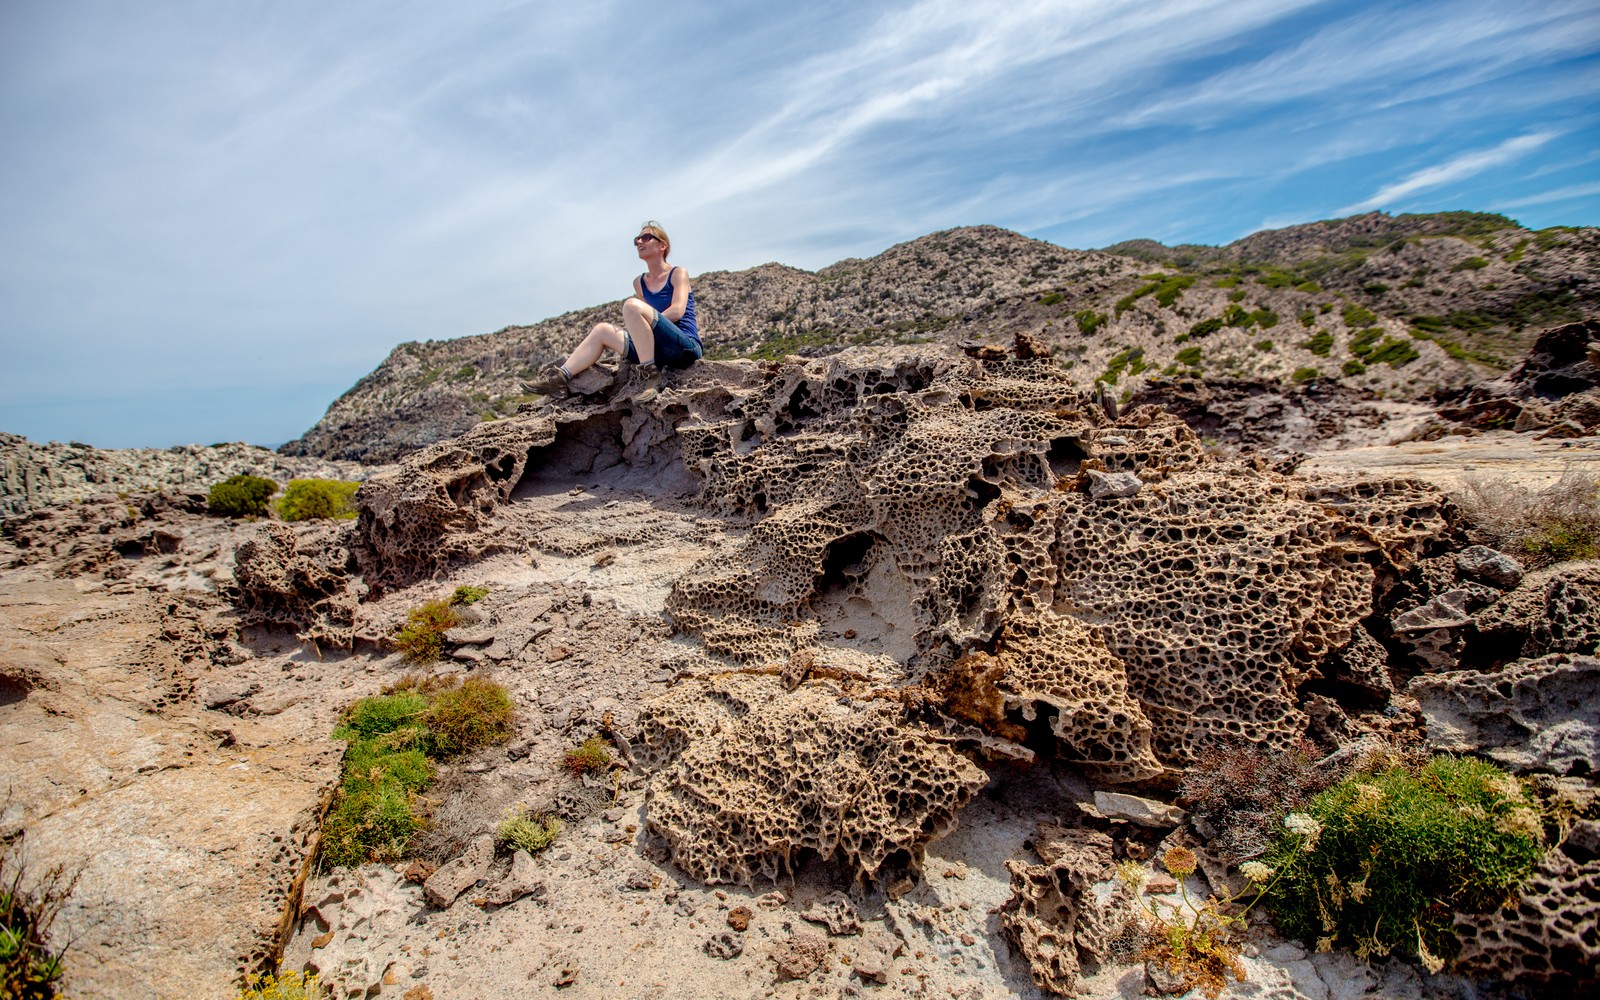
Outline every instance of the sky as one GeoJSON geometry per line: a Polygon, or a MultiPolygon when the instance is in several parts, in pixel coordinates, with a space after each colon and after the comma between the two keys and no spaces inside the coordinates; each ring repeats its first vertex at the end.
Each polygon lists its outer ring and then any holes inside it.
{"type": "Polygon", "coordinates": [[[647,218],[661,221],[690,274],[777,262],[813,269],[957,225],[993,224],[1079,250],[1136,238],[1218,245],[1264,229],[1372,211],[1499,211],[1530,227],[1600,224],[1600,3],[1507,0],[1042,0],[608,2],[232,0],[0,0],[0,431],[111,448],[243,440],[272,447],[297,436],[399,343],[480,334],[624,297],[639,266],[629,240],[647,218]]]}

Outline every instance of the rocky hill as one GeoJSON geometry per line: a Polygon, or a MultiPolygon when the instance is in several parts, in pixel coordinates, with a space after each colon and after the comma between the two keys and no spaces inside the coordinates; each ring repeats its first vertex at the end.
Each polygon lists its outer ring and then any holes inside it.
{"type": "MultiPolygon", "coordinates": [[[[1335,381],[1364,396],[1413,401],[1503,372],[1544,326],[1600,316],[1600,229],[1558,227],[1533,233],[1500,216],[1471,213],[1391,216],[1375,213],[1254,234],[1222,248],[1134,241],[1095,251],[1069,250],[990,226],[941,231],[891,248],[872,258],[844,260],[814,273],[776,264],[696,276],[696,292],[710,357],[776,359],[788,354],[816,356],[851,346],[931,341],[1008,343],[1020,331],[1048,344],[1076,386],[1105,380],[1126,397],[1154,382],[1191,377],[1244,379],[1280,386],[1335,381]]],[[[617,317],[618,303],[608,303],[532,324],[459,339],[399,345],[381,365],[334,402],[317,426],[281,449],[286,454],[383,463],[514,411],[521,402],[515,380],[569,350],[594,322],[617,317]]]]}

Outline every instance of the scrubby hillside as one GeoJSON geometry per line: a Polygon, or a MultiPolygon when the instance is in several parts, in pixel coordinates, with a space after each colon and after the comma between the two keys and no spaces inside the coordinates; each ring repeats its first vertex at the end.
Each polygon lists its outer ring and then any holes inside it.
{"type": "MultiPolygon", "coordinates": [[[[1505,369],[1543,327],[1600,315],[1596,278],[1600,230],[1557,228],[1531,232],[1500,216],[1469,213],[1393,217],[1373,214],[1258,233],[1224,247],[1178,246],[1136,240],[1097,251],[1069,250],[991,226],[937,232],[889,249],[873,258],[844,260],[814,273],[777,264],[697,276],[697,296],[710,357],[777,358],[790,353],[813,356],[856,345],[972,339],[1004,344],[1024,330],[1050,345],[1077,385],[1106,380],[1127,394],[1150,380],[1198,375],[1284,383],[1337,380],[1359,391],[1405,400],[1471,384],[1505,369]]],[[[288,454],[383,463],[516,409],[516,379],[568,350],[594,322],[618,315],[616,302],[456,341],[404,344],[334,404],[314,428],[282,449],[288,454]]]]}

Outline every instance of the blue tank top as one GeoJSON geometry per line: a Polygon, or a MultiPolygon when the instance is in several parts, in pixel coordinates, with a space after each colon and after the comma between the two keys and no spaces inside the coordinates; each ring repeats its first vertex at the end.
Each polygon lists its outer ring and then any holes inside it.
{"type": "MultiPolygon", "coordinates": [[[[644,301],[662,314],[671,304],[673,297],[673,288],[670,270],[667,281],[659,292],[651,292],[647,282],[648,274],[641,275],[640,287],[644,301]]],[[[688,295],[684,315],[674,324],[685,334],[699,340],[695,315],[694,294],[692,288],[688,295]]]]}

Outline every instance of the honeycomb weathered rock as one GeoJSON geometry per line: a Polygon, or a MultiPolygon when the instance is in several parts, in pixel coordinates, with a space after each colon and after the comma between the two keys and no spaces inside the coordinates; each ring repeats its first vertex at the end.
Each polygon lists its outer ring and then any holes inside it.
{"type": "MultiPolygon", "coordinates": [[[[1541,984],[1579,991],[1600,985],[1600,859],[1579,860],[1562,849],[1549,851],[1521,892],[1516,907],[1487,914],[1457,915],[1454,928],[1462,946],[1457,968],[1464,974],[1489,977],[1525,986],[1541,984]]],[[[1596,822],[1588,819],[1588,838],[1594,839],[1596,822]]]]}
{"type": "Polygon", "coordinates": [[[1098,894],[1094,884],[1109,876],[1113,858],[1112,840],[1105,834],[1091,831],[1048,828],[1041,831],[1037,844],[1044,863],[1032,866],[1018,861],[1006,861],[1013,893],[999,911],[1001,929],[1009,941],[1028,960],[1034,985],[1061,996],[1074,996],[1082,966],[1107,959],[1111,944],[1134,914],[1120,885],[1108,894],[1098,894]]]}
{"type": "Polygon", "coordinates": [[[313,522],[295,526],[270,521],[262,525],[259,534],[241,543],[236,550],[231,598],[244,624],[290,626],[302,639],[342,647],[353,645],[356,609],[366,588],[354,574],[351,547],[355,540],[349,522],[313,522]]]}
{"type": "Polygon", "coordinates": [[[787,693],[771,675],[734,674],[682,683],[641,717],[641,733],[648,753],[673,757],[650,781],[647,810],[649,828],[665,840],[677,865],[704,881],[748,884],[784,874],[805,854],[841,860],[865,877],[873,877],[890,860],[919,870],[925,845],[948,831],[970,797],[987,782],[987,775],[934,731],[909,719],[903,706],[894,700],[853,701],[829,683],[812,683],[787,693]]]}

